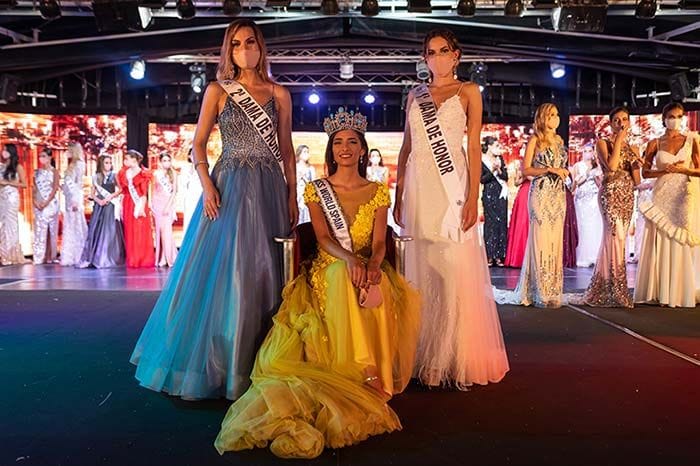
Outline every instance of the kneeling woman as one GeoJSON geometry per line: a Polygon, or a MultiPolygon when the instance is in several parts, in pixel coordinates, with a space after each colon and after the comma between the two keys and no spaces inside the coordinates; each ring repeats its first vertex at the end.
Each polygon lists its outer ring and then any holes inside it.
{"type": "Polygon", "coordinates": [[[390,202],[387,186],[365,180],[368,148],[365,138],[366,119],[358,114],[352,115],[341,110],[334,118],[325,118],[324,128],[330,137],[326,151],[326,163],[330,177],[307,184],[304,195],[319,246],[313,261],[301,265],[300,275],[284,289],[282,306],[274,319],[274,324],[257,355],[250,389],[230,407],[215,444],[219,452],[269,446],[275,455],[285,458],[314,458],[322,453],[324,446],[338,448],[356,443],[368,437],[402,428],[397,415],[385,402],[393,395],[403,391],[411,376],[419,324],[419,296],[385,260],[387,213],[390,202]]]}

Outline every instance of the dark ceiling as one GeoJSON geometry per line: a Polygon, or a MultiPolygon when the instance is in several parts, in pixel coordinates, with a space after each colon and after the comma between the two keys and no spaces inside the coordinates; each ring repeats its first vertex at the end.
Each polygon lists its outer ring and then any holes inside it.
{"type": "MultiPolygon", "coordinates": [[[[528,115],[533,104],[553,98],[581,111],[625,102],[642,107],[668,100],[671,77],[683,73],[692,89],[697,86],[700,69],[700,9],[679,8],[678,2],[659,1],[656,18],[648,20],[635,19],[635,1],[609,2],[603,32],[554,32],[551,3],[528,4],[524,17],[504,17],[502,0],[478,1],[476,15],[470,19],[456,15],[454,2],[433,0],[433,13],[407,14],[405,1],[380,1],[381,14],[370,18],[359,13],[360,1],[339,2],[340,14],[331,16],[320,14],[320,1],[292,2],[286,11],[267,7],[264,1],[243,2],[242,16],[254,18],[262,28],[272,54],[272,74],[293,91],[296,106],[301,106],[312,85],[326,94],[328,104],[360,98],[370,82],[387,105],[399,106],[404,89],[415,81],[415,67],[424,33],[436,27],[448,27],[458,35],[465,57],[459,74],[470,79],[470,62],[485,62],[487,70],[484,75],[488,113],[504,118],[528,115]],[[354,61],[354,78],[345,81],[338,78],[338,65],[345,55],[354,61]],[[550,74],[551,61],[567,65],[567,77],[556,81],[550,74]],[[662,96],[654,103],[655,92],[662,96]]],[[[62,2],[62,17],[49,21],[42,19],[31,1],[19,1],[14,9],[0,10],[0,72],[17,76],[23,94],[50,94],[57,97],[43,100],[43,105],[94,107],[95,103],[111,108],[121,107],[119,92],[142,92],[151,107],[193,104],[178,111],[176,117],[196,113],[197,97],[189,88],[191,63],[206,62],[208,78],[212,79],[224,28],[233,18],[223,14],[221,2],[195,2],[198,14],[188,21],[178,19],[174,0],[154,12],[153,23],[144,31],[114,30],[98,32],[90,1],[62,2]],[[146,79],[137,82],[128,78],[129,63],[139,57],[147,63],[146,79]]]]}

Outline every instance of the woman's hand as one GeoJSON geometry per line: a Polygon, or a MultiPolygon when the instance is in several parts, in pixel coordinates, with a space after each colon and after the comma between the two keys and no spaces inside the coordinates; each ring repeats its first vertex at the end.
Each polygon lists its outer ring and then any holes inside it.
{"type": "Polygon", "coordinates": [[[666,172],[671,173],[679,173],[684,174],[686,173],[686,169],[682,166],[684,162],[680,161],[675,163],[671,164],[666,167],[666,172]]]}
{"type": "Polygon", "coordinates": [[[467,200],[462,209],[462,218],[461,227],[464,232],[468,231],[471,227],[475,225],[477,220],[478,212],[477,204],[467,200]]]}
{"type": "Polygon", "coordinates": [[[367,285],[380,285],[382,277],[381,270],[379,266],[371,265],[367,265],[367,285]]]}
{"type": "Polygon", "coordinates": [[[221,205],[220,195],[218,191],[210,180],[203,188],[203,195],[202,199],[204,212],[206,217],[213,221],[218,218],[219,209],[221,205]]]}
{"type": "Polygon", "coordinates": [[[365,265],[357,257],[353,256],[346,260],[349,275],[354,286],[358,288],[362,288],[366,287],[367,277],[367,271],[365,265]]]}
{"type": "Polygon", "coordinates": [[[548,173],[554,174],[558,176],[563,180],[565,180],[569,175],[569,171],[565,168],[548,168],[548,173]]]}
{"type": "Polygon", "coordinates": [[[294,228],[297,224],[299,220],[299,214],[298,205],[296,197],[289,196],[288,201],[288,206],[290,225],[291,228],[294,228]]]}

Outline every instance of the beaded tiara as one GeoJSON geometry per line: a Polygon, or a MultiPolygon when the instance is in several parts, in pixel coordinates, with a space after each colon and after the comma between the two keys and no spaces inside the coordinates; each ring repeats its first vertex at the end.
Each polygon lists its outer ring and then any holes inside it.
{"type": "Polygon", "coordinates": [[[337,112],[324,119],[323,127],[325,131],[329,136],[341,130],[350,129],[357,131],[363,134],[366,132],[367,126],[367,118],[359,113],[354,113],[354,111],[346,112],[344,107],[339,107],[337,112]]]}

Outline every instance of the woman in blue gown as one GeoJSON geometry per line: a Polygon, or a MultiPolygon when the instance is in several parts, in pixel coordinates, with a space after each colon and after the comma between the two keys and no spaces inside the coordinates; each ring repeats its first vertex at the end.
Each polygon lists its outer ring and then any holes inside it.
{"type": "Polygon", "coordinates": [[[203,186],[203,194],[194,213],[175,265],[132,354],[131,362],[137,366],[136,377],[142,386],[187,399],[224,397],[236,400],[248,387],[256,352],[271,324],[271,319],[280,304],[283,281],[282,252],[273,237],[288,235],[297,218],[295,161],[291,138],[291,99],[288,91],[270,80],[265,45],[260,29],[251,20],[236,20],[226,29],[216,81],[209,85],[204,95],[193,146],[194,163],[203,186]],[[213,125],[218,121],[224,149],[210,175],[208,169],[206,144],[213,125]],[[263,112],[250,110],[259,105],[270,121],[271,137],[264,137],[255,126],[263,112]],[[234,98],[242,93],[248,98],[241,101],[234,98]]]}

